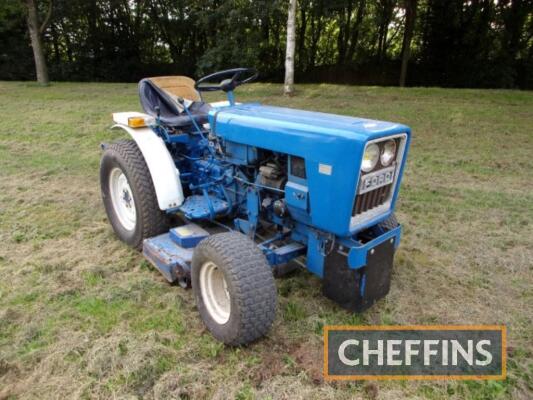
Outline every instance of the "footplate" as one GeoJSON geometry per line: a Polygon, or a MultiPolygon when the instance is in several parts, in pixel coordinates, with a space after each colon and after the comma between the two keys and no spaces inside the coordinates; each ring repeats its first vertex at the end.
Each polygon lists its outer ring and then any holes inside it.
{"type": "Polygon", "coordinates": [[[184,214],[187,219],[194,220],[210,218],[213,218],[218,215],[224,213],[228,210],[229,206],[227,202],[212,195],[207,196],[201,195],[193,195],[188,197],[185,201],[178,209],[184,214]]]}
{"type": "Polygon", "coordinates": [[[342,307],[348,310],[357,312],[364,311],[389,292],[395,246],[392,241],[387,240],[370,249],[367,254],[365,266],[357,269],[351,269],[348,265],[348,254],[337,246],[326,258],[324,269],[323,292],[325,296],[336,302],[342,307]]]}

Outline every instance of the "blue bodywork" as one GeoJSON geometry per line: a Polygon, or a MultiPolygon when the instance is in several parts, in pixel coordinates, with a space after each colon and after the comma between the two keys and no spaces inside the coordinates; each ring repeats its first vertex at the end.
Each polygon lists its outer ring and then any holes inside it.
{"type": "MultiPolygon", "coordinates": [[[[289,194],[286,198],[296,218],[319,229],[344,237],[354,234],[387,218],[394,207],[399,187],[399,181],[393,195],[391,210],[362,225],[350,228],[351,214],[365,143],[370,140],[382,137],[406,133],[409,139],[410,129],[403,125],[352,117],[253,104],[247,104],[210,111],[210,122],[216,135],[232,146],[242,146],[242,154],[247,156],[251,148],[261,148],[304,158],[307,175],[306,181],[288,180],[301,186],[292,185],[287,188],[289,194]],[[331,176],[319,172],[319,164],[331,166],[331,176]],[[299,200],[297,196],[290,194],[299,191],[314,194],[309,196],[305,195],[306,201],[299,200]]],[[[404,155],[401,170],[406,160],[404,155]]]]}
{"type": "MultiPolygon", "coordinates": [[[[170,212],[180,213],[189,221],[210,221],[219,226],[240,231],[257,241],[271,265],[283,264],[305,254],[307,270],[323,278],[326,257],[333,246],[339,246],[345,252],[349,270],[358,270],[366,265],[369,252],[388,241],[396,248],[400,243],[401,226],[383,230],[378,224],[391,216],[395,206],[409,146],[411,133],[407,126],[387,122],[255,104],[236,104],[230,91],[228,105],[211,109],[209,113],[209,126],[193,123],[189,132],[175,132],[158,123],[151,127],[165,142],[180,172],[183,187],[189,192],[184,204],[170,212]],[[400,137],[402,149],[395,171],[395,179],[385,208],[364,218],[354,217],[354,208],[361,172],[361,164],[367,142],[386,137],[400,137]],[[271,229],[269,237],[257,236],[258,226],[267,224],[271,229]],[[277,178],[278,169],[285,173],[281,178],[277,178]]],[[[165,263],[159,259],[154,262],[170,281],[181,274],[171,271],[174,267],[187,275],[190,248],[183,252],[176,250],[176,260],[165,263]]],[[[150,239],[145,244],[145,254],[155,254],[159,250],[170,254],[169,243],[181,246],[175,234],[170,234],[150,239]]],[[[364,292],[365,279],[364,275],[361,284],[364,292]]]]}

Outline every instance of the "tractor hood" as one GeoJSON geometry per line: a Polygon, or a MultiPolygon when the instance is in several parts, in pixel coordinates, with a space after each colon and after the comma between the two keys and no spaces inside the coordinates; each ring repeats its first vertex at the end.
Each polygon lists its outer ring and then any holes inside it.
{"type": "Polygon", "coordinates": [[[318,145],[333,146],[331,153],[328,147],[320,147],[321,157],[328,157],[338,158],[337,146],[343,146],[351,143],[359,146],[369,140],[398,133],[406,132],[408,128],[402,125],[393,123],[339,115],[254,104],[244,104],[210,111],[210,123],[215,133],[226,140],[244,144],[300,156],[305,158],[315,151],[318,145]]]}
{"type": "MultiPolygon", "coordinates": [[[[305,160],[307,176],[304,183],[309,191],[309,206],[305,213],[310,219],[302,221],[342,236],[347,236],[388,216],[390,212],[385,213],[362,225],[354,226],[350,223],[361,162],[366,142],[382,137],[400,134],[410,135],[410,128],[399,124],[352,117],[254,104],[243,104],[211,110],[209,118],[211,127],[215,134],[227,144],[237,144],[264,149],[301,157],[305,160]]],[[[391,210],[394,205],[394,200],[391,204],[391,210]]],[[[400,167],[403,171],[403,162],[400,167]]]]}

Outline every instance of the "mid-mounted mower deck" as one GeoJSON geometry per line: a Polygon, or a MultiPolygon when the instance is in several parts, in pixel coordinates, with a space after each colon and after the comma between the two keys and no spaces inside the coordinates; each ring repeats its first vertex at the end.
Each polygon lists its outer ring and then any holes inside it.
{"type": "Polygon", "coordinates": [[[171,283],[178,281],[183,286],[189,286],[191,271],[191,266],[194,247],[203,239],[210,234],[196,224],[188,224],[176,228],[172,228],[169,232],[144,240],[143,247],[143,254],[164,276],[171,283]]]}
{"type": "MultiPolygon", "coordinates": [[[[143,245],[143,254],[148,261],[159,270],[170,283],[178,282],[183,287],[190,287],[191,266],[194,249],[201,241],[212,234],[216,234],[226,231],[218,226],[213,226],[207,227],[207,230],[194,223],[190,223],[178,227],[172,228],[166,233],[150,238],[144,240],[143,245]]],[[[263,251],[270,265],[279,266],[287,263],[299,256],[305,255],[306,250],[306,246],[302,244],[294,242],[278,246],[270,243],[258,243],[258,247],[263,251]]]]}
{"type": "Polygon", "coordinates": [[[400,124],[254,104],[239,104],[234,102],[233,89],[258,77],[254,69],[239,68],[213,74],[195,82],[187,77],[164,77],[143,79],[139,86],[144,113],[130,112],[114,114],[115,127],[125,130],[134,140],[119,141],[105,146],[101,164],[102,195],[109,219],[117,235],[128,244],[143,251],[146,258],[171,282],[178,282],[185,287],[192,286],[201,317],[213,335],[225,343],[236,345],[248,343],[266,334],[275,317],[277,295],[272,270],[299,258],[310,272],[323,279],[323,293],[348,310],[363,311],[389,292],[394,251],[399,245],[401,229],[393,214],[410,140],[410,129],[400,124]],[[208,104],[202,101],[202,92],[220,90],[227,94],[228,101],[208,104]],[[185,223],[177,227],[170,217],[176,213],[185,223]]]}

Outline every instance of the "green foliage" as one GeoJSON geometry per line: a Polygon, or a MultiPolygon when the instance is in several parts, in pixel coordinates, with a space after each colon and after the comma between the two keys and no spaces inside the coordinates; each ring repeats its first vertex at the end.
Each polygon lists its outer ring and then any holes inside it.
{"type": "Polygon", "coordinates": [[[16,0],[3,0],[0,3],[0,79],[25,79],[33,77],[33,64],[31,48],[29,46],[29,38],[26,29],[25,10],[23,6],[23,2],[16,0]]]}
{"type": "MultiPolygon", "coordinates": [[[[298,4],[296,35],[296,80],[301,81],[394,85],[398,83],[406,25],[405,9],[408,4],[418,4],[412,42],[411,65],[407,81],[410,85],[470,87],[533,87],[533,2],[526,0],[475,1],[449,0],[418,1],[412,0],[300,0],[298,4]]],[[[259,69],[263,80],[282,80],[284,70],[286,25],[288,0],[197,0],[119,1],[54,0],[52,18],[43,36],[51,77],[55,80],[86,81],[136,81],[147,76],[174,74],[198,76],[228,67],[253,66],[259,69]]],[[[25,24],[25,11],[22,1],[4,0],[0,5],[0,79],[30,79],[34,76],[31,50],[25,24]]],[[[46,13],[47,0],[36,0],[41,21],[46,13]]]]}
{"type": "Polygon", "coordinates": [[[14,16],[24,16],[24,10],[21,2],[14,0],[4,0],[0,9],[0,33],[8,32],[11,29],[16,25],[18,21],[13,19],[14,16]]]}
{"type": "Polygon", "coordinates": [[[306,316],[305,311],[302,306],[297,303],[293,302],[289,302],[285,305],[284,316],[285,321],[294,322],[304,319],[306,316]]]}
{"type": "Polygon", "coordinates": [[[246,383],[238,392],[235,397],[235,400],[251,400],[255,399],[254,392],[252,386],[248,383],[246,383]]]}

